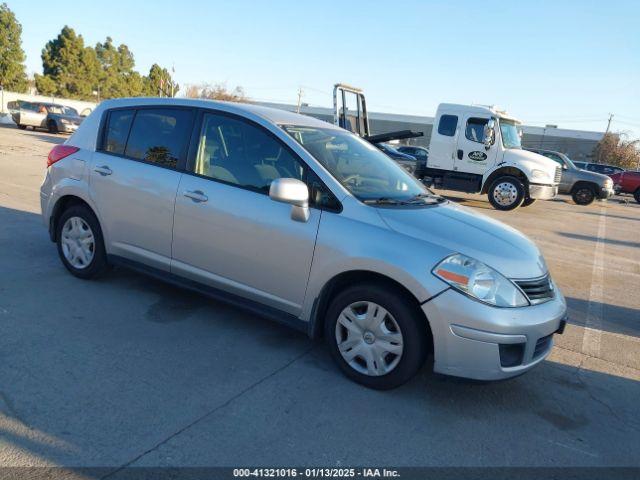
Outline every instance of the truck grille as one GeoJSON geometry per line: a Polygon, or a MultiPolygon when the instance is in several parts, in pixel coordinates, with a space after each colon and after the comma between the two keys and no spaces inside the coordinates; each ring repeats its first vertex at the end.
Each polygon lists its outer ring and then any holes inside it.
{"type": "Polygon", "coordinates": [[[556,168],[554,180],[554,183],[560,183],[562,175],[562,168],[559,166],[557,167],[556,168]]]}
{"type": "Polygon", "coordinates": [[[554,298],[554,291],[552,282],[548,274],[537,279],[525,280],[515,280],[516,285],[517,284],[533,305],[543,303],[553,298],[554,298]]]}

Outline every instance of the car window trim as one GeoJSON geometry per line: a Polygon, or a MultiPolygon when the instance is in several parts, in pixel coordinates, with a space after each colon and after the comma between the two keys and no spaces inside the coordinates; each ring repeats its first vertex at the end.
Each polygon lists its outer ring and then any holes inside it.
{"type": "Polygon", "coordinates": [[[246,123],[257,128],[272,138],[288,152],[290,153],[294,160],[299,162],[304,170],[303,179],[308,188],[310,187],[308,183],[308,172],[311,170],[320,181],[321,185],[333,196],[339,208],[332,208],[324,206],[320,206],[310,201],[309,206],[318,210],[326,211],[334,213],[340,213],[343,209],[342,204],[335,194],[309,165],[288,145],[273,132],[253,120],[234,113],[218,110],[211,108],[197,108],[198,112],[194,119],[188,152],[185,166],[183,173],[207,180],[242,189],[267,196],[270,194],[256,187],[248,185],[243,185],[199,174],[193,171],[199,144],[200,134],[204,117],[207,114],[215,114],[225,116],[238,121],[246,123]]]}
{"type": "Polygon", "coordinates": [[[109,108],[103,114],[101,120],[98,145],[96,147],[96,151],[103,154],[121,158],[165,169],[182,173],[186,172],[187,155],[189,150],[192,135],[187,133],[185,144],[179,154],[177,163],[175,168],[148,161],[146,160],[112,152],[107,152],[104,148],[108,126],[111,115],[113,111],[133,110],[133,116],[126,139],[124,148],[124,152],[126,152],[132,129],[136,118],[139,111],[158,110],[189,110],[192,114],[191,121],[186,132],[193,131],[194,123],[196,119],[198,109],[193,107],[181,105],[144,105],[142,106],[128,106],[109,108]]]}

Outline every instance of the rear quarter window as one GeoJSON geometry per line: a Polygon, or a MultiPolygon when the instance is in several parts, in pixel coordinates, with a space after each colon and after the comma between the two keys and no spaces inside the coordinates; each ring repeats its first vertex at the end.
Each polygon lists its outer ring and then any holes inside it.
{"type": "Polygon", "coordinates": [[[438,126],[438,133],[445,136],[454,136],[457,126],[458,121],[458,117],[454,115],[445,115],[447,114],[441,116],[438,126]]]}
{"type": "Polygon", "coordinates": [[[106,152],[113,153],[121,155],[124,154],[127,139],[135,112],[134,110],[114,110],[109,113],[107,123],[105,129],[105,133],[104,142],[102,150],[106,152]]]}

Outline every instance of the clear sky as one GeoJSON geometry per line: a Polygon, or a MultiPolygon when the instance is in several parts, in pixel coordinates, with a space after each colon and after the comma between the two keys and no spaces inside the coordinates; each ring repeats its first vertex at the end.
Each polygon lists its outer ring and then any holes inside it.
{"type": "Polygon", "coordinates": [[[146,74],[152,62],[175,68],[175,77],[179,84],[224,82],[229,87],[241,85],[252,99],[295,103],[299,86],[303,88],[303,101],[313,105],[330,106],[332,84],[342,81],[365,89],[370,110],[432,116],[439,102],[496,104],[531,125],[557,124],[561,127],[604,131],[609,113],[614,113],[612,131],[626,130],[640,137],[640,1],[522,1],[508,0],[442,1],[250,0],[222,1],[188,0],[177,1],[95,0],[73,1],[5,0],[23,25],[23,41],[29,73],[41,72],[40,52],[47,41],[55,37],[66,23],[76,30],[92,45],[110,35],[116,43],[126,43],[135,55],[137,69],[146,74]]]}

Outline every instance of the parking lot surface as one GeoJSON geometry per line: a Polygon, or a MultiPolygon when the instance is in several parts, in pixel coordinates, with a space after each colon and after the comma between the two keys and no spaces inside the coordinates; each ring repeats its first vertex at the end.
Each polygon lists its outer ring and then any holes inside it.
{"type": "Polygon", "coordinates": [[[479,383],[432,374],[428,365],[412,382],[394,391],[378,392],[354,384],[341,375],[324,346],[296,332],[215,301],[120,268],[98,281],[76,280],[63,267],[39,217],[39,190],[49,149],[67,137],[0,127],[0,466],[46,465],[95,466],[117,469],[138,466],[304,466],[640,466],[640,205],[618,198],[584,207],[574,205],[566,195],[511,212],[493,211],[484,197],[439,191],[479,213],[502,220],[529,235],[543,251],[553,276],[569,304],[570,323],[564,335],[558,336],[552,355],[536,369],[518,378],[496,383],[479,383]]]}

